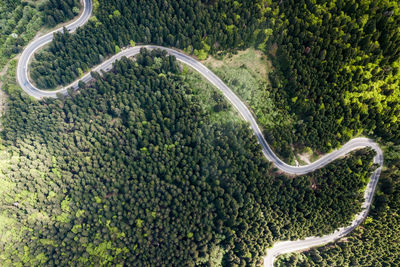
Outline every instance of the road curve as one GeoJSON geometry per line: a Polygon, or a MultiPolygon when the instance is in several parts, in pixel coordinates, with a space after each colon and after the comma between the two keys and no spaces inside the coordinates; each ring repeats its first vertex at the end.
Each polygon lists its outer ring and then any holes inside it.
{"type": "MultiPolygon", "coordinates": [[[[33,85],[30,81],[28,77],[28,65],[33,54],[39,49],[53,40],[53,34],[57,32],[62,32],[64,28],[59,28],[40,37],[34,40],[26,47],[22,53],[18,63],[17,70],[17,80],[20,85],[25,92],[32,96],[36,98],[51,97],[56,97],[56,94],[50,91],[40,90],[33,85]]],[[[73,32],[79,27],[85,24],[89,19],[91,15],[93,9],[91,0],[82,0],[84,9],[82,13],[79,18],[71,23],[65,27],[69,32],[73,32]]]]}
{"type": "MultiPolygon", "coordinates": [[[[112,64],[123,57],[131,57],[139,53],[141,48],[152,49],[161,49],[166,51],[180,61],[196,70],[221,91],[225,96],[238,111],[244,120],[248,122],[262,147],[263,155],[279,169],[284,172],[290,174],[300,175],[308,173],[325,166],[336,159],[341,157],[354,150],[366,147],[370,147],[377,152],[373,162],[379,165],[372,175],[364,193],[364,201],[362,205],[362,211],[356,215],[351,225],[338,229],[333,233],[320,237],[309,237],[303,240],[276,242],[272,248],[268,249],[266,258],[264,256],[264,266],[273,266],[274,258],[281,254],[302,250],[315,246],[322,245],[333,241],[349,233],[365,219],[368,213],[383,164],[383,152],[373,140],[366,138],[354,138],[340,148],[322,157],[318,160],[308,165],[302,166],[292,166],[287,164],[277,157],[271,149],[265,139],[254,117],[248,108],[232,91],[225,83],[204,65],[193,58],[178,51],[160,46],[148,45],[126,48],[125,49],[91,70],[93,71],[108,71],[112,68],[112,64]]],[[[53,91],[40,90],[33,85],[29,79],[27,70],[29,61],[33,54],[39,49],[52,40],[54,32],[62,31],[61,28],[35,40],[26,47],[21,56],[17,68],[17,79],[22,89],[28,94],[38,99],[49,97],[56,98],[58,93],[67,94],[67,88],[78,89],[78,80],[61,89],[53,91]]],[[[66,27],[71,32],[86,23],[90,16],[92,11],[92,5],[91,0],[84,0],[84,10],[80,18],[66,27]]],[[[80,80],[84,82],[89,82],[92,78],[90,73],[86,73],[80,80]]]]}

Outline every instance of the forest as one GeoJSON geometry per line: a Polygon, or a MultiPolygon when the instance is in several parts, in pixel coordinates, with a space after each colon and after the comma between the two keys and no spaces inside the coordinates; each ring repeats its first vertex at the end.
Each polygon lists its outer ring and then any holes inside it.
{"type": "Polygon", "coordinates": [[[301,254],[283,255],[278,261],[277,266],[396,266],[400,261],[400,242],[398,233],[400,232],[400,172],[399,168],[400,164],[400,146],[396,145],[390,144],[385,154],[385,161],[388,167],[381,175],[380,187],[372,210],[362,226],[357,228],[347,237],[334,244],[329,245],[311,250],[301,254]]]}
{"type": "Polygon", "coordinates": [[[137,43],[151,43],[180,48],[204,60],[208,54],[225,53],[253,45],[270,55],[277,69],[269,75],[272,86],[267,88],[273,95],[279,108],[293,114],[297,119],[292,125],[282,124],[265,128],[265,135],[276,151],[285,158],[294,157],[290,145],[305,146],[325,152],[337,147],[354,136],[362,133],[398,142],[399,134],[397,117],[399,113],[399,72],[400,38],[397,29],[400,20],[398,4],[394,1],[364,1],[360,3],[342,0],[328,3],[324,1],[235,1],[148,1],[144,2],[120,0],[115,1],[99,0],[94,3],[94,15],[90,22],[74,34],[57,34],[48,49],[36,54],[36,60],[32,64],[31,77],[40,88],[53,88],[60,84],[66,85],[123,47],[137,43]],[[192,14],[196,14],[196,20],[192,19],[192,14]]]}
{"type": "Polygon", "coordinates": [[[9,59],[19,52],[26,43],[34,36],[41,26],[41,17],[37,7],[28,5],[23,1],[5,0],[0,2],[0,69],[3,69],[9,59]]]}
{"type": "MultiPolygon", "coordinates": [[[[9,94],[8,111],[4,117],[0,154],[0,217],[0,265],[152,265],[159,264],[184,266],[221,264],[225,266],[258,265],[267,248],[275,241],[324,234],[346,224],[359,209],[363,190],[372,170],[372,152],[364,149],[309,175],[293,178],[278,174],[263,157],[256,140],[244,123],[217,121],[215,114],[226,112],[228,104],[215,93],[215,108],[205,109],[195,83],[189,85],[175,60],[159,51],[152,52],[142,51],[135,62],[125,59],[117,63],[113,72],[97,76],[93,83],[63,99],[34,101],[18,90],[15,79],[6,79],[2,88],[9,94]]],[[[67,84],[125,46],[137,43],[153,43],[182,49],[200,59],[253,46],[263,51],[272,60],[275,71],[267,77],[272,85],[264,87],[280,109],[298,119],[291,125],[264,128],[264,134],[274,150],[288,160],[304,145],[324,153],[335,148],[354,136],[366,135],[374,138],[385,146],[385,167],[370,215],[362,226],[339,242],[301,254],[293,254],[280,259],[281,266],[340,266],[347,265],[369,266],[392,265],[399,261],[400,249],[396,238],[399,227],[399,113],[399,3],[390,0],[364,1],[348,0],[326,1],[319,0],[251,1],[158,1],[94,0],[94,17],[74,34],[57,34],[49,47],[36,55],[31,70],[31,78],[42,88],[52,88],[60,84],[67,84]]],[[[44,22],[50,26],[77,14],[77,1],[46,1],[49,8],[22,1],[1,1],[0,66],[20,51],[44,22]]],[[[12,61],[8,74],[12,75],[16,61],[12,61]]]]}
{"type": "MultiPolygon", "coordinates": [[[[326,233],[347,223],[360,208],[363,190],[374,167],[372,163],[373,152],[367,149],[360,150],[309,175],[293,178],[277,174],[263,156],[258,141],[244,122],[210,121],[211,112],[226,112],[225,108],[205,109],[196,90],[189,87],[176,60],[163,52],[142,50],[135,61],[125,58],[115,64],[112,72],[102,74],[94,74],[95,80],[82,90],[74,92],[62,99],[46,99],[38,102],[15,90],[10,93],[8,112],[4,116],[4,126],[0,156],[1,176],[0,217],[5,224],[0,225],[1,236],[0,265],[125,265],[134,266],[153,265],[186,266],[221,264],[225,266],[259,265],[267,247],[277,240],[326,233]]],[[[215,97],[215,104],[224,107],[227,100],[215,97]]]]}
{"type": "Polygon", "coordinates": [[[53,27],[61,22],[67,21],[73,18],[80,13],[80,0],[49,0],[44,2],[39,6],[39,10],[43,13],[43,19],[45,24],[49,27],[53,27]]]}
{"type": "Polygon", "coordinates": [[[23,47],[32,39],[41,28],[43,25],[45,28],[55,26],[55,23],[63,22],[72,18],[79,12],[79,0],[57,0],[35,1],[13,0],[2,0],[0,3],[0,70],[2,70],[9,60],[22,51],[23,47]]]}
{"type": "Polygon", "coordinates": [[[286,152],[289,144],[298,143],[310,146],[316,149],[331,148],[361,133],[375,137],[385,145],[385,168],[381,175],[379,185],[370,214],[363,224],[348,236],[335,243],[305,252],[280,256],[277,266],[396,266],[400,260],[400,249],[398,233],[400,229],[399,212],[400,189],[399,178],[400,155],[399,142],[399,53],[399,41],[400,7],[397,1],[337,1],[328,3],[323,1],[285,1],[279,6],[280,18],[275,21],[276,29],[264,49],[278,68],[269,78],[282,94],[278,99],[287,101],[283,105],[300,118],[299,122],[286,131],[286,136],[282,134],[283,128],[274,135],[276,147],[286,152]]]}
{"type": "Polygon", "coordinates": [[[155,0],[141,1],[119,0],[114,1],[104,0],[94,1],[94,14],[87,25],[77,30],[76,34],[57,34],[48,49],[35,55],[36,60],[31,67],[31,77],[40,88],[53,88],[58,84],[66,85],[79,77],[81,72],[89,71],[90,67],[100,63],[107,57],[114,54],[122,48],[134,43],[155,44],[180,48],[201,58],[206,58],[208,53],[213,53],[243,47],[249,43],[255,43],[263,35],[263,31],[257,31],[265,21],[260,6],[263,0],[251,1],[203,1],[191,0],[163,1],[155,0]]]}
{"type": "Polygon", "coordinates": [[[276,102],[284,106],[299,119],[292,127],[278,127],[266,134],[277,151],[290,151],[291,144],[300,144],[325,152],[360,134],[370,135],[383,141],[399,142],[400,133],[398,117],[400,112],[399,69],[400,57],[400,33],[397,28],[400,23],[400,7],[397,1],[325,1],[290,0],[281,2],[276,8],[279,12],[274,21],[273,35],[269,38],[264,50],[270,55],[277,70],[269,76],[274,90],[279,90],[276,102]]]}

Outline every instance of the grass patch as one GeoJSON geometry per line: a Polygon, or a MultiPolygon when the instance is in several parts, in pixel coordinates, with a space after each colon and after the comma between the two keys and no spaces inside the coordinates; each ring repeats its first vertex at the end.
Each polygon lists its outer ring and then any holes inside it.
{"type": "Polygon", "coordinates": [[[252,76],[257,79],[262,81],[268,80],[267,78],[268,74],[272,68],[272,64],[271,63],[263,52],[252,48],[245,49],[247,50],[240,51],[236,54],[229,54],[221,59],[217,59],[213,57],[209,57],[208,59],[203,62],[209,67],[218,69],[227,66],[236,68],[245,67],[252,76]]]}
{"type": "Polygon", "coordinates": [[[270,63],[262,52],[250,47],[249,49],[242,51],[235,55],[226,56],[221,60],[214,58],[210,58],[204,62],[214,72],[243,100],[247,103],[255,114],[258,121],[264,129],[271,129],[278,125],[292,125],[292,118],[288,117],[285,111],[281,110],[275,105],[273,95],[268,78],[268,74],[272,68],[270,63]]]}
{"type": "Polygon", "coordinates": [[[206,111],[210,113],[210,118],[212,123],[239,122],[242,120],[239,114],[236,110],[228,101],[221,92],[206,79],[196,71],[193,70],[184,65],[184,69],[182,73],[184,81],[187,83],[192,90],[193,96],[197,97],[200,101],[201,105],[206,111]]]}
{"type": "Polygon", "coordinates": [[[319,154],[318,154],[309,147],[301,146],[297,146],[299,147],[294,147],[295,155],[296,158],[300,165],[306,165],[311,163],[319,159],[321,155],[319,154]]]}
{"type": "Polygon", "coordinates": [[[288,108],[283,105],[276,104],[279,97],[277,92],[278,88],[272,88],[268,77],[272,69],[271,63],[263,52],[253,48],[249,48],[234,55],[227,55],[220,59],[211,57],[202,63],[207,66],[223,80],[251,109],[263,131],[268,141],[274,150],[289,162],[294,159],[294,155],[283,155],[280,150],[273,147],[283,147],[289,151],[291,144],[280,145],[280,135],[284,132],[292,131],[295,118],[288,113],[288,108]]]}

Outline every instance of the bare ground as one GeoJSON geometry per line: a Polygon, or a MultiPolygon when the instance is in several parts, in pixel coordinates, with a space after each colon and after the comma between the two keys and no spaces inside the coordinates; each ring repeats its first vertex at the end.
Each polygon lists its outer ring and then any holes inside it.
{"type": "Polygon", "coordinates": [[[303,154],[298,154],[298,156],[300,159],[308,164],[312,163],[311,162],[311,160],[312,154],[306,153],[301,153],[303,154]]]}

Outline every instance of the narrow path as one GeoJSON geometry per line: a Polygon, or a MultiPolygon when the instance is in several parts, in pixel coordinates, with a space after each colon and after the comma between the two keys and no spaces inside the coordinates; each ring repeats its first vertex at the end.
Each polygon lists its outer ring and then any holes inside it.
{"type": "MultiPolygon", "coordinates": [[[[303,240],[277,242],[267,251],[267,255],[264,259],[264,266],[273,266],[274,258],[281,254],[302,250],[331,242],[349,233],[365,219],[367,215],[372,202],[373,197],[383,164],[383,152],[373,140],[366,138],[354,138],[340,148],[324,156],[318,160],[308,165],[302,166],[290,166],[277,157],[271,149],[265,139],[254,117],[247,107],[232,91],[224,82],[211,71],[201,63],[189,56],[178,51],[165,47],[150,45],[138,46],[125,49],[116,55],[91,70],[93,71],[108,71],[112,68],[112,64],[123,57],[131,57],[139,53],[141,48],[152,49],[161,49],[176,57],[180,61],[188,65],[197,71],[221,91],[225,96],[238,111],[244,120],[248,122],[262,147],[263,155],[279,169],[284,172],[291,174],[300,175],[308,173],[325,166],[331,162],[345,155],[354,150],[366,147],[370,147],[377,152],[373,162],[378,164],[379,168],[375,170],[371,177],[364,194],[365,199],[362,206],[363,210],[359,213],[351,223],[351,225],[338,229],[334,233],[319,237],[309,237],[303,240]]],[[[19,61],[17,69],[17,79],[22,89],[28,94],[38,99],[46,97],[57,97],[58,93],[67,94],[67,88],[78,89],[78,81],[56,91],[47,91],[36,88],[29,79],[27,71],[29,60],[34,53],[36,51],[52,40],[54,32],[63,31],[59,29],[31,42],[25,49],[19,61]]],[[[79,19],[67,26],[67,30],[72,31],[86,23],[90,16],[92,11],[92,5],[91,0],[84,0],[84,11],[79,19]]],[[[79,79],[86,83],[92,79],[90,73],[88,73],[79,79]]]]}

